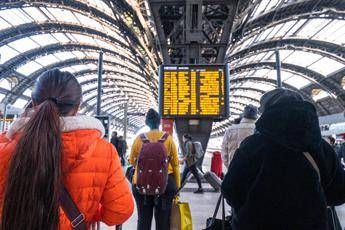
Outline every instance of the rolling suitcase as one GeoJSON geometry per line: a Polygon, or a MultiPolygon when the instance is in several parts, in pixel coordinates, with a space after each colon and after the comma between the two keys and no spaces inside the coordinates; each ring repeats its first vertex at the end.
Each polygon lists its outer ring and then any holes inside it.
{"type": "Polygon", "coordinates": [[[216,174],[212,172],[207,172],[203,175],[205,179],[216,191],[220,191],[221,189],[221,184],[222,182],[220,178],[216,176],[216,174]]]}

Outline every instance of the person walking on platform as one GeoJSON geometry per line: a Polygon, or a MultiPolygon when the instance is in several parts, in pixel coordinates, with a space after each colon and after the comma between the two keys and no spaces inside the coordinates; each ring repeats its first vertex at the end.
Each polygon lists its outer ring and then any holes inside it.
{"type": "Polygon", "coordinates": [[[183,137],[184,149],[183,153],[183,158],[180,162],[181,164],[185,163],[185,167],[183,172],[182,175],[182,180],[181,185],[184,186],[186,182],[186,181],[190,171],[191,172],[197,181],[198,187],[198,189],[193,193],[202,193],[204,192],[202,186],[201,180],[197,169],[197,165],[198,161],[195,155],[195,151],[192,139],[192,136],[188,134],[184,134],[183,137]]]}
{"type": "Polygon", "coordinates": [[[302,96],[296,92],[283,88],[279,88],[262,95],[259,111],[263,113],[256,123],[256,132],[244,140],[235,154],[222,184],[222,191],[227,201],[234,210],[232,221],[233,230],[252,229],[275,229],[328,230],[327,206],[339,205],[345,203],[345,174],[333,149],[321,136],[317,113],[313,104],[303,100],[302,96]]]}
{"type": "Polygon", "coordinates": [[[118,138],[117,133],[116,131],[115,131],[112,132],[111,142],[117,151],[118,151],[119,136],[118,138]]]}
{"type": "Polygon", "coordinates": [[[118,153],[121,161],[121,165],[124,166],[126,163],[126,157],[127,145],[126,141],[123,136],[119,136],[118,141],[118,153]]]}
{"type": "Polygon", "coordinates": [[[27,112],[25,117],[21,117],[14,122],[8,132],[0,136],[0,230],[22,229],[29,230],[44,229],[48,230],[63,229],[72,229],[72,225],[80,224],[88,229],[94,221],[101,221],[109,225],[118,225],[123,223],[132,215],[134,204],[132,196],[125,179],[115,148],[108,142],[102,139],[105,132],[104,128],[100,121],[92,117],[77,115],[82,97],[82,89],[76,78],[70,72],[63,72],[56,69],[43,73],[36,82],[32,93],[33,113],[27,112]]]}
{"type": "Polygon", "coordinates": [[[223,160],[225,166],[228,168],[236,150],[240,145],[241,142],[247,137],[253,134],[255,129],[255,124],[257,117],[258,112],[256,107],[252,105],[247,105],[244,109],[240,122],[237,124],[231,125],[227,130],[223,138],[223,141],[221,147],[222,160],[223,160]]]}
{"type": "Polygon", "coordinates": [[[179,163],[177,149],[172,137],[166,133],[159,131],[160,117],[156,110],[150,109],[147,113],[145,123],[150,128],[149,132],[140,135],[135,139],[131,149],[129,160],[130,164],[135,167],[135,172],[132,181],[133,185],[132,187],[137,206],[138,215],[137,230],[150,230],[154,213],[156,225],[156,230],[165,230],[170,229],[170,218],[172,203],[180,186],[180,178],[179,163]],[[165,178],[165,172],[168,178],[162,182],[162,178],[165,178]],[[164,156],[164,160],[159,158],[164,156]],[[154,194],[150,193],[153,189],[154,194]],[[143,185],[150,182],[150,184],[143,185]]]}

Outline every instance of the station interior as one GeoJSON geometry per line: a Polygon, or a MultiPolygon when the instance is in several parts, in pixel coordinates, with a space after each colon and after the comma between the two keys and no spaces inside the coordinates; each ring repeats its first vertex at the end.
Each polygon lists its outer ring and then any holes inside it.
{"type": "MultiPolygon", "coordinates": [[[[58,0],[0,0],[0,131],[6,132],[14,121],[19,118],[31,100],[33,86],[40,75],[46,71],[54,68],[72,73],[81,85],[83,96],[78,113],[98,118],[104,125],[109,142],[113,131],[124,137],[128,146],[125,158],[129,156],[133,142],[138,135],[150,131],[145,124],[145,116],[150,107],[159,112],[162,118],[161,129],[171,132],[182,156],[183,134],[188,133],[201,144],[205,152],[202,167],[203,172],[210,171],[214,152],[221,152],[221,145],[226,131],[243,112],[248,104],[260,108],[260,99],[265,93],[280,87],[296,91],[315,107],[323,137],[334,137],[336,146],[341,146],[345,140],[345,0],[58,0]],[[190,93],[183,96],[184,85],[202,93],[194,100],[190,93]],[[203,78],[204,82],[197,77],[208,71],[203,78]],[[184,101],[189,96],[190,100],[184,101]]],[[[193,223],[193,229],[204,229],[207,218],[213,215],[220,191],[214,188],[202,177],[204,194],[193,194],[198,185],[191,177],[181,191],[180,200],[189,202],[193,223]]],[[[135,230],[137,226],[136,209],[130,219],[121,226],[125,230],[135,230]]],[[[337,206],[336,211],[343,228],[345,227],[345,206],[337,206]]],[[[102,223],[101,229],[116,229],[102,223]]],[[[227,173],[227,166],[221,165],[223,173],[227,173]]],[[[231,206],[226,206],[227,212],[231,213],[231,206]]],[[[129,166],[127,161],[122,171],[129,166]]]]}

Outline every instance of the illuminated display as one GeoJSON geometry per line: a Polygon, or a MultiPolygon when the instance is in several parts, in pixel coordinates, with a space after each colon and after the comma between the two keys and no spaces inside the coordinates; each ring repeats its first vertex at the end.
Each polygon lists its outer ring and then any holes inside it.
{"type": "Polygon", "coordinates": [[[227,118],[229,113],[229,99],[228,97],[229,91],[227,69],[225,65],[164,65],[160,67],[160,110],[162,117],[169,118],[183,117],[188,118],[198,118],[207,117],[217,119],[227,118]]]}

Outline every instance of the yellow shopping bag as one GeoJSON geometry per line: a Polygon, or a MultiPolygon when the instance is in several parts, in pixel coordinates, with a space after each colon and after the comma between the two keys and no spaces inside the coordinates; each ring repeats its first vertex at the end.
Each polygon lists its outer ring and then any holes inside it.
{"type": "Polygon", "coordinates": [[[172,206],[170,223],[170,230],[191,230],[193,229],[191,212],[190,210],[189,203],[185,202],[174,201],[172,206]]]}

